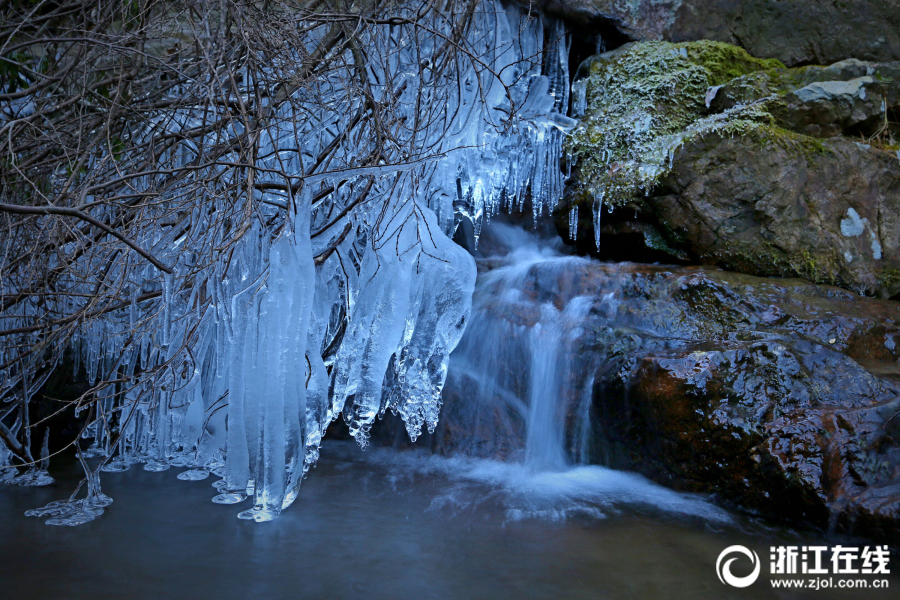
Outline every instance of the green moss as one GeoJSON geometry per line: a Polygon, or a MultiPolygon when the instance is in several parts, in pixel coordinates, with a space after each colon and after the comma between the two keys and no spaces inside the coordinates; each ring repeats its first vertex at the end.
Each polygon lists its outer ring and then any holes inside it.
{"type": "MultiPolygon", "coordinates": [[[[798,256],[794,255],[780,266],[780,273],[800,277],[816,284],[837,286],[846,288],[849,282],[840,277],[846,263],[844,259],[836,249],[832,248],[825,251],[821,251],[814,255],[805,250],[798,256]]],[[[870,290],[857,290],[858,293],[871,293],[870,290]]]]}
{"type": "Polygon", "coordinates": [[[774,145],[785,150],[790,157],[802,157],[809,161],[813,161],[818,156],[824,156],[832,152],[824,143],[822,139],[798,133],[770,123],[768,124],[761,124],[753,129],[748,135],[764,146],[774,145]]]}
{"type": "Polygon", "coordinates": [[[844,264],[842,257],[834,250],[824,253],[813,254],[806,250],[796,254],[787,253],[781,248],[767,240],[759,238],[752,243],[731,246],[727,256],[718,258],[717,263],[729,270],[767,277],[774,276],[799,277],[817,284],[845,286],[847,282],[842,282],[839,275],[844,264]]]}
{"type": "Polygon", "coordinates": [[[719,42],[700,41],[687,43],[647,42],[632,44],[625,49],[594,58],[588,68],[589,76],[576,84],[576,94],[584,94],[587,109],[582,121],[569,140],[567,151],[579,163],[583,196],[612,206],[622,206],[651,191],[670,167],[674,152],[688,140],[713,132],[723,135],[745,135],[773,122],[764,102],[751,102],[717,114],[704,116],[707,92],[713,86],[756,72],[766,72],[785,68],[776,60],[756,59],[742,49],[719,42]]]}
{"type": "Polygon", "coordinates": [[[741,48],[720,42],[701,40],[701,41],[676,44],[678,48],[685,48],[689,59],[705,68],[709,73],[709,86],[721,85],[741,76],[761,71],[769,71],[777,69],[785,69],[785,65],[776,59],[759,59],[754,57],[741,48]]]}
{"type": "Polygon", "coordinates": [[[884,289],[892,292],[900,287],[900,270],[893,268],[884,268],[879,272],[878,281],[879,285],[884,289]]]}
{"type": "Polygon", "coordinates": [[[839,271],[839,267],[835,256],[819,256],[813,257],[809,252],[804,250],[801,254],[799,263],[790,264],[791,270],[798,275],[805,278],[814,283],[821,284],[835,285],[838,283],[837,278],[839,271]]]}

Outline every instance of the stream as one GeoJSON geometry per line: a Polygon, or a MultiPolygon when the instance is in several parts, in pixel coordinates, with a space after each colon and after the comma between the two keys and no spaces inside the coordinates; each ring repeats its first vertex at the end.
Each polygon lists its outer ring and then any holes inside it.
{"type": "Polygon", "coordinates": [[[212,504],[214,476],[197,481],[178,481],[179,468],[154,473],[135,465],[123,472],[103,475],[103,491],[115,500],[103,517],[77,527],[49,527],[24,512],[65,496],[76,486],[82,472],[73,457],[53,462],[50,472],[57,481],[48,487],[10,487],[0,497],[0,537],[9,551],[0,566],[3,596],[16,599],[123,598],[190,598],[526,599],[531,598],[852,598],[860,592],[832,590],[798,592],[773,589],[766,579],[747,589],[726,588],[716,577],[715,562],[722,549],[737,543],[755,550],[766,564],[770,546],[840,543],[811,533],[787,531],[721,508],[705,497],[671,491],[640,476],[588,463],[587,438],[591,435],[583,394],[567,391],[586,369],[574,360],[573,340],[585,335],[582,325],[587,313],[613,315],[616,307],[611,295],[593,303],[577,298],[558,308],[527,292],[527,274],[533,265],[562,270],[587,259],[564,256],[521,230],[497,224],[482,241],[482,268],[468,331],[452,357],[444,419],[437,433],[416,445],[374,446],[363,452],[350,440],[326,438],[319,463],[302,485],[296,502],[273,523],[257,524],[234,518],[234,507],[212,504]]]}

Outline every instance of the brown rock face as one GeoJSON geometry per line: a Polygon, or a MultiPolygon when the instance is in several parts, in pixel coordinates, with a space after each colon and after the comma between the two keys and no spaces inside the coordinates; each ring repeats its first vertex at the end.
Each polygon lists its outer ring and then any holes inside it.
{"type": "Polygon", "coordinates": [[[900,517],[900,498],[897,494],[895,438],[900,432],[889,419],[900,409],[900,399],[859,366],[813,346],[781,339],[705,344],[690,348],[654,352],[637,358],[625,381],[610,381],[599,397],[608,399],[617,388],[627,393],[626,402],[602,401],[600,423],[615,431],[611,464],[631,466],[660,481],[683,489],[710,492],[765,514],[824,525],[839,518],[841,527],[878,536],[888,535],[900,517]]]}
{"type": "MultiPolygon", "coordinates": [[[[840,289],[787,279],[765,279],[703,267],[665,267],[602,263],[580,259],[563,263],[537,262],[522,277],[522,292],[565,313],[572,304],[589,299],[590,305],[577,328],[579,335],[567,350],[574,366],[560,391],[560,405],[573,425],[580,398],[590,397],[590,431],[588,461],[639,472],[676,489],[708,493],[763,515],[892,540],[900,537],[900,303],[861,297],[840,289]]],[[[472,412],[479,399],[451,364],[441,424],[432,442],[439,451],[454,452],[464,437],[482,439],[486,455],[509,456],[515,452],[509,436],[522,435],[523,422],[503,401],[483,400],[477,415],[472,412]]],[[[518,365],[528,365],[526,357],[510,361],[507,389],[519,396],[528,376],[518,365]]],[[[492,318],[507,321],[512,329],[527,327],[542,317],[498,312],[492,318]]],[[[585,442],[583,432],[571,426],[565,435],[571,458],[585,442]]]]}
{"type": "Polygon", "coordinates": [[[601,19],[611,21],[620,32],[637,41],[660,40],[676,42],[709,39],[741,46],[757,57],[777,58],[789,66],[808,64],[827,64],[848,58],[881,61],[900,60],[900,3],[896,0],[858,0],[851,2],[829,2],[810,0],[539,0],[533,4],[546,13],[562,17],[577,25],[589,27],[601,19]]]}
{"type": "Polygon", "coordinates": [[[613,466],[637,470],[658,481],[680,489],[711,493],[767,515],[883,538],[897,539],[900,507],[900,304],[864,299],[836,289],[789,280],[766,280],[696,267],[670,269],[623,267],[640,286],[630,285],[613,322],[626,325],[617,332],[621,339],[600,363],[594,386],[596,458],[613,466]]]}
{"type": "Polygon", "coordinates": [[[751,136],[731,138],[709,136],[686,144],[676,153],[673,170],[664,180],[662,189],[647,200],[671,236],[683,241],[702,262],[717,264],[731,270],[760,275],[792,275],[837,285],[866,294],[890,297],[900,292],[900,159],[885,152],[841,137],[824,140],[819,148],[809,149],[751,136]]]}

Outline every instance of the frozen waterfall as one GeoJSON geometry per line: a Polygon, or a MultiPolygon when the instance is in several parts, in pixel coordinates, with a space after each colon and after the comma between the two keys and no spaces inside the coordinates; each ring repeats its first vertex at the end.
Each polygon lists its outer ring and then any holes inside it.
{"type": "MultiPolygon", "coordinates": [[[[342,416],[363,448],[374,420],[388,409],[400,414],[412,439],[437,425],[449,357],[468,323],[476,271],[472,257],[450,239],[461,218],[472,221],[475,231],[503,205],[520,208],[529,194],[536,213],[552,208],[562,192],[563,176],[559,168],[564,132],[575,123],[565,116],[568,99],[567,55],[563,29],[491,0],[477,7],[465,35],[472,60],[457,60],[452,69],[437,69],[452,22],[439,14],[426,15],[427,28],[405,23],[368,28],[360,45],[385,60],[368,62],[365,75],[373,93],[392,101],[397,122],[376,126],[390,128],[393,140],[376,145],[377,132],[361,124],[368,99],[347,92],[348,72],[334,71],[293,92],[289,101],[274,106],[255,163],[253,189],[237,207],[217,195],[217,182],[235,183],[227,165],[247,159],[235,152],[190,176],[210,182],[192,210],[170,210],[178,190],[146,206],[157,215],[135,240],[173,271],[165,274],[126,248],[116,261],[94,263],[91,254],[81,256],[85,271],[103,271],[105,280],[116,281],[120,303],[96,308],[96,318],[75,327],[68,348],[94,388],[74,409],[89,419],[82,436],[94,442],[79,458],[102,457],[102,471],[121,471],[139,463],[153,472],[186,465],[182,480],[218,476],[216,503],[253,502],[239,517],[263,522],[274,518],[296,498],[302,478],[318,459],[320,442],[329,423],[342,416]],[[360,160],[374,152],[387,152],[375,167],[360,160]],[[293,174],[287,183],[275,173],[293,174]]],[[[98,472],[86,477],[87,498],[53,503],[30,512],[55,524],[77,525],[96,517],[111,500],[100,491],[98,472]]],[[[2,409],[27,404],[47,377],[33,378],[40,365],[24,362],[0,374],[2,409]]],[[[0,348],[0,363],[15,364],[18,350],[45,342],[29,324],[44,306],[19,304],[2,315],[22,330],[0,348]]],[[[19,475],[14,468],[12,449],[0,441],[0,479],[26,484],[46,476],[46,460],[19,475]]],[[[71,293],[52,300],[60,314],[72,314],[95,281],[61,281],[71,293]]],[[[210,117],[208,106],[160,118],[173,135],[210,117]]],[[[185,165],[198,158],[191,141],[171,147],[172,156],[185,165]]],[[[555,440],[528,440],[541,460],[558,461],[540,448],[554,446],[555,440]]],[[[153,174],[127,181],[131,189],[153,188],[153,174]]],[[[66,347],[50,346],[51,368],[62,360],[66,347]]],[[[11,425],[7,439],[28,426],[27,413],[11,425]]],[[[415,16],[418,5],[396,8],[398,16],[415,16]]],[[[31,353],[29,361],[45,361],[46,353],[31,353]]],[[[535,345],[563,342],[536,337],[535,345]]],[[[248,82],[240,93],[254,94],[248,82]]]]}

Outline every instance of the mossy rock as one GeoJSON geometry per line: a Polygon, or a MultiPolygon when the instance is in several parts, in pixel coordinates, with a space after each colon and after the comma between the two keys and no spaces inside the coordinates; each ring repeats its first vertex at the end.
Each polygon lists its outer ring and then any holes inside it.
{"type": "Polygon", "coordinates": [[[710,89],[751,73],[783,70],[784,66],[778,60],[754,58],[741,48],[720,42],[699,41],[686,43],[648,42],[630,44],[613,52],[590,59],[580,71],[586,78],[576,83],[577,104],[581,104],[585,111],[581,125],[570,138],[567,150],[579,163],[583,195],[611,206],[620,206],[649,193],[667,171],[673,152],[689,138],[713,131],[729,134],[746,133],[774,121],[763,104],[752,104],[735,108],[722,115],[707,116],[706,100],[710,89]]]}
{"type": "Polygon", "coordinates": [[[785,66],[778,59],[760,59],[752,56],[742,48],[724,43],[706,40],[702,40],[694,42],[675,44],[676,48],[684,48],[687,52],[688,59],[704,67],[710,74],[709,85],[721,85],[734,79],[748,74],[761,72],[766,73],[772,72],[778,69],[784,70],[785,66]]]}
{"type": "Polygon", "coordinates": [[[644,200],[664,226],[660,230],[674,232],[701,262],[715,264],[731,270],[762,276],[801,277],[813,282],[840,286],[861,294],[891,298],[900,292],[900,160],[884,151],[839,137],[822,140],[771,127],[749,136],[731,138],[713,134],[691,141],[676,153],[672,171],[663,178],[659,191],[644,200]]]}
{"type": "MultiPolygon", "coordinates": [[[[846,288],[863,294],[893,297],[900,292],[900,169],[900,63],[867,63],[852,59],[831,65],[787,68],[776,61],[756,59],[740,48],[717,42],[703,41],[677,44],[662,42],[633,43],[585,62],[576,85],[575,104],[585,109],[581,123],[569,140],[568,153],[578,161],[570,202],[609,207],[641,207],[642,218],[650,214],[650,225],[665,235],[667,243],[701,261],[756,275],[799,277],[846,288]]],[[[594,239],[591,231],[578,234],[583,239],[594,239]]]]}

